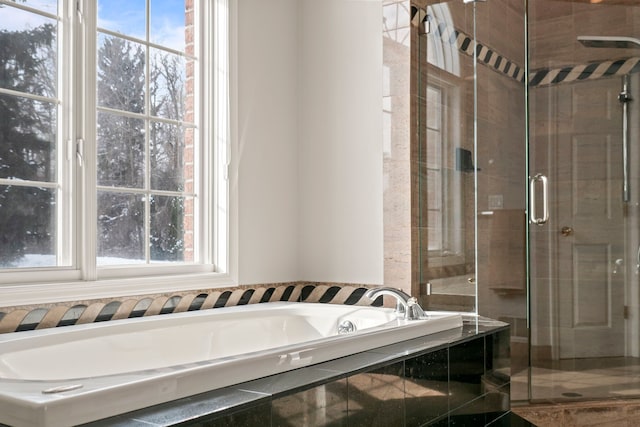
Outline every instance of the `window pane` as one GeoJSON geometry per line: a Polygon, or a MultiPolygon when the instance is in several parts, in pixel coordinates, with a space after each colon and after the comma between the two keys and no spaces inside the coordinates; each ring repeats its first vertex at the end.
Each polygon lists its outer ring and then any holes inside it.
{"type": "Polygon", "coordinates": [[[439,210],[442,209],[442,191],[441,172],[437,170],[427,170],[427,179],[428,209],[435,209],[439,210]]]}
{"type": "Polygon", "coordinates": [[[140,263],[145,261],[144,202],[142,196],[99,191],[98,196],[98,265],[140,263]]]}
{"type": "MultiPolygon", "coordinates": [[[[185,51],[185,29],[187,20],[193,22],[193,12],[191,11],[189,15],[185,14],[185,0],[151,0],[151,9],[150,40],[152,43],[171,48],[180,51],[185,51]]],[[[189,3],[194,4],[191,0],[189,3]]]]}
{"type": "Polygon", "coordinates": [[[117,37],[100,34],[98,38],[98,105],[104,107],[135,113],[145,113],[145,46],[117,37]]]}
{"type": "Polygon", "coordinates": [[[25,180],[53,182],[56,178],[55,162],[56,154],[57,122],[57,109],[55,104],[43,102],[7,95],[0,95],[0,178],[12,178],[25,180]]]}
{"type": "Polygon", "coordinates": [[[57,30],[57,24],[55,20],[46,18],[36,14],[24,11],[8,6],[3,6],[0,13],[0,69],[2,73],[0,77],[0,87],[27,93],[56,98],[57,64],[57,46],[56,42],[57,30]]]}
{"type": "Polygon", "coordinates": [[[428,213],[428,250],[440,250],[444,249],[443,247],[442,224],[442,215],[441,211],[434,210],[436,211],[429,210],[428,213]]]}
{"type": "Polygon", "coordinates": [[[99,13],[100,25],[111,31],[119,31],[117,21],[126,20],[129,15],[148,15],[147,34],[134,41],[98,32],[98,113],[97,171],[100,197],[99,225],[102,235],[99,264],[127,264],[143,262],[192,262],[194,257],[193,239],[194,235],[194,153],[196,149],[196,121],[194,83],[198,78],[193,54],[195,23],[192,0],[148,0],[146,13],[142,3],[133,2],[130,9],[124,6],[124,14],[107,11],[107,6],[122,4],[118,0],[114,2],[101,0],[99,13]],[[117,255],[128,247],[123,238],[107,243],[111,236],[103,224],[131,215],[129,206],[126,213],[106,212],[117,200],[103,200],[107,195],[140,204],[135,220],[129,219],[126,226],[118,226],[118,230],[137,227],[135,233],[128,231],[127,236],[136,235],[141,245],[132,254],[117,255]],[[136,189],[135,195],[125,195],[127,188],[136,189]],[[172,52],[185,52],[190,58],[172,52]]]}
{"type": "Polygon", "coordinates": [[[98,166],[97,177],[99,185],[132,188],[142,188],[144,184],[145,160],[145,137],[144,120],[132,118],[110,113],[98,113],[98,133],[97,156],[98,166]]]}
{"type": "Polygon", "coordinates": [[[36,9],[52,14],[57,14],[58,10],[58,4],[57,0],[21,0],[19,1],[29,7],[36,9]]]}
{"type": "MultiPolygon", "coordinates": [[[[180,126],[157,122],[151,122],[150,148],[151,158],[151,184],[153,190],[184,191],[184,181],[185,131],[189,131],[188,136],[193,134],[192,130],[180,126]]],[[[190,141],[193,146],[193,140],[191,136],[190,141]]]]}
{"type": "Polygon", "coordinates": [[[9,186],[0,186],[0,268],[7,268],[55,266],[56,262],[55,252],[56,234],[55,205],[56,201],[54,190],[45,188],[9,186]]]}
{"type": "Polygon", "coordinates": [[[98,27],[123,34],[143,40],[146,40],[145,9],[145,0],[98,0],[98,27]]]}
{"type": "Polygon", "coordinates": [[[429,130],[428,128],[427,133],[426,144],[427,148],[426,153],[426,162],[428,168],[439,169],[442,167],[442,159],[441,148],[442,144],[441,139],[441,134],[439,131],[429,130]]]}
{"type": "Polygon", "coordinates": [[[151,101],[151,115],[176,120],[184,120],[185,112],[185,80],[186,70],[185,59],[180,56],[156,49],[151,49],[150,99],[151,101]]]}
{"type": "Polygon", "coordinates": [[[433,129],[437,130],[441,129],[442,117],[442,107],[441,90],[436,88],[432,86],[427,86],[427,127],[433,129]]]}
{"type": "Polygon", "coordinates": [[[184,255],[185,243],[184,239],[185,229],[185,198],[181,197],[151,196],[151,219],[150,252],[152,261],[175,261],[180,262],[184,261],[184,255]]]}

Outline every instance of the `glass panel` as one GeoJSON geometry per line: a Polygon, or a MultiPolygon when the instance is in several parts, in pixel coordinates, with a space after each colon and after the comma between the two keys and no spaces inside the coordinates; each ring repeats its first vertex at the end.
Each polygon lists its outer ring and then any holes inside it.
{"type": "Polygon", "coordinates": [[[117,37],[99,34],[98,39],[98,106],[105,107],[133,113],[145,113],[145,46],[117,37]]]}
{"type": "Polygon", "coordinates": [[[110,192],[98,191],[98,265],[123,264],[145,263],[144,196],[110,192]]]}
{"type": "MultiPolygon", "coordinates": [[[[550,221],[545,225],[529,225],[531,275],[532,399],[549,401],[584,400],[640,396],[640,330],[638,326],[640,289],[638,271],[640,180],[640,129],[637,123],[640,109],[634,100],[640,99],[640,3],[633,1],[567,3],[556,0],[529,1],[529,37],[531,73],[529,89],[531,176],[542,172],[549,180],[550,221]],[[629,199],[623,199],[625,152],[628,157],[629,199]]],[[[536,216],[541,217],[541,187],[538,183],[536,216]]]]}
{"type": "Polygon", "coordinates": [[[98,27],[116,32],[143,40],[146,39],[146,0],[98,0],[98,27]]]}
{"type": "Polygon", "coordinates": [[[185,59],[180,56],[156,49],[151,49],[150,99],[151,101],[151,115],[169,119],[180,120],[184,120],[185,112],[186,86],[185,88],[186,72],[185,59]]]}
{"type": "Polygon", "coordinates": [[[54,182],[56,179],[57,106],[51,103],[41,102],[19,97],[7,95],[0,95],[0,178],[9,178],[25,180],[54,182]]]}
{"type": "MultiPolygon", "coordinates": [[[[192,8],[189,15],[185,13],[186,3],[193,5],[192,1],[185,2],[184,0],[151,0],[151,12],[150,41],[155,44],[167,47],[184,52],[185,50],[186,28],[189,20],[193,21],[193,10],[192,8]]],[[[193,31],[191,27],[189,35],[193,36],[193,31]]]]}
{"type": "Polygon", "coordinates": [[[56,240],[56,230],[55,209],[56,201],[55,190],[45,188],[8,186],[0,186],[0,243],[0,268],[22,268],[56,266],[55,246],[56,240]]]}
{"type": "MultiPolygon", "coordinates": [[[[463,167],[475,175],[477,205],[474,214],[477,235],[476,260],[476,284],[479,314],[511,324],[511,366],[512,380],[511,395],[516,401],[527,397],[527,372],[528,356],[526,254],[526,208],[527,168],[525,76],[525,1],[493,0],[485,3],[475,3],[476,19],[475,56],[477,92],[476,103],[476,141],[471,162],[461,161],[463,167]]],[[[460,152],[459,161],[465,156],[460,152]]]]}
{"type": "Polygon", "coordinates": [[[151,143],[150,147],[151,157],[151,181],[152,189],[157,190],[184,191],[184,170],[185,140],[184,136],[185,128],[180,126],[157,122],[151,122],[151,143]]]}
{"type": "Polygon", "coordinates": [[[475,272],[475,249],[473,245],[475,235],[474,216],[473,166],[452,170],[457,150],[464,150],[473,160],[474,148],[474,121],[475,113],[473,56],[456,45],[455,34],[467,35],[473,33],[474,23],[474,7],[459,1],[428,1],[418,14],[430,22],[431,30],[427,35],[415,30],[412,34],[417,37],[419,68],[417,75],[418,133],[420,137],[419,169],[420,183],[419,211],[420,259],[420,289],[430,289],[431,295],[422,296],[422,301],[431,310],[455,308],[464,311],[475,311],[475,288],[467,280],[469,275],[475,272]]]}
{"type": "Polygon", "coordinates": [[[27,93],[54,98],[56,97],[57,67],[57,21],[48,18],[5,5],[0,5],[2,7],[0,15],[0,68],[3,72],[0,76],[0,87],[27,93]]]}
{"type": "Polygon", "coordinates": [[[179,197],[152,196],[151,201],[151,224],[150,249],[152,261],[167,262],[180,262],[184,261],[185,240],[185,198],[179,197]]]}
{"type": "Polygon", "coordinates": [[[142,188],[144,184],[145,164],[145,137],[144,120],[127,117],[116,114],[104,113],[98,113],[98,137],[97,152],[98,168],[97,177],[99,185],[108,186],[115,186],[133,188],[142,188]]]}
{"type": "Polygon", "coordinates": [[[416,12],[430,24],[430,32],[415,31],[418,45],[417,102],[419,120],[417,133],[421,138],[419,158],[419,182],[420,288],[432,291],[424,299],[428,308],[476,311],[481,315],[502,320],[512,324],[513,341],[520,345],[512,344],[512,367],[525,378],[512,382],[512,395],[526,396],[527,338],[527,324],[525,219],[526,205],[526,156],[524,50],[524,1],[496,0],[470,3],[432,0],[416,12]]]}

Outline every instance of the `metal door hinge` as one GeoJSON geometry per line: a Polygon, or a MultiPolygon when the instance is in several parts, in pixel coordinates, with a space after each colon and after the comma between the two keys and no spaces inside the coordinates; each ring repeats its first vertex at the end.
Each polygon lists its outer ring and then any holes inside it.
{"type": "Polygon", "coordinates": [[[423,29],[422,27],[423,33],[424,34],[430,34],[431,30],[430,20],[429,19],[429,14],[428,16],[427,14],[422,22],[423,29]]]}
{"type": "Polygon", "coordinates": [[[624,305],[623,314],[624,319],[629,319],[629,306],[624,305]]]}

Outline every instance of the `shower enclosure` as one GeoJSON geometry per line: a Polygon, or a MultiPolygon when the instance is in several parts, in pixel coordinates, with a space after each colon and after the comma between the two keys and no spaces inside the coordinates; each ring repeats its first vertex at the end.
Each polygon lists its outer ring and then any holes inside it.
{"type": "Polygon", "coordinates": [[[640,100],[640,43],[640,4],[630,1],[574,2],[543,0],[529,4],[529,107],[530,111],[529,146],[531,171],[544,173],[549,179],[548,197],[550,210],[550,221],[542,227],[530,226],[531,354],[531,398],[580,399],[640,396],[640,370],[638,326],[638,205],[640,188],[638,184],[640,100]]]}
{"type": "Polygon", "coordinates": [[[512,399],[536,401],[640,397],[640,242],[639,235],[640,169],[640,4],[633,0],[486,0],[413,1],[413,57],[418,66],[413,82],[417,92],[413,105],[418,117],[415,127],[419,250],[420,278],[414,289],[428,308],[466,310],[511,323],[512,399]]]}

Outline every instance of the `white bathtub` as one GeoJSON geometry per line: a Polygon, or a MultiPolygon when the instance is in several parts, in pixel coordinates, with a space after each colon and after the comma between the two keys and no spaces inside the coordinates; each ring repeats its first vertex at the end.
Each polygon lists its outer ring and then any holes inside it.
{"type": "Polygon", "coordinates": [[[208,310],[23,332],[0,335],[0,423],[16,426],[55,426],[74,425],[95,420],[246,381],[322,362],[378,347],[462,326],[461,315],[453,313],[431,313],[428,320],[408,321],[396,319],[392,309],[341,305],[277,302],[208,310]],[[338,326],[348,319],[356,328],[355,332],[338,335],[338,326]]]}

